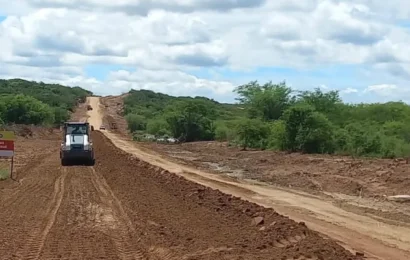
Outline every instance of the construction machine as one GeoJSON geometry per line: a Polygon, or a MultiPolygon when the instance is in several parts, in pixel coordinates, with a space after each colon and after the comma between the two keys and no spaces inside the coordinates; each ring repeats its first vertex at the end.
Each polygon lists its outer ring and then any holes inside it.
{"type": "Polygon", "coordinates": [[[89,165],[95,165],[94,151],[93,146],[90,135],[90,126],[88,122],[65,122],[63,128],[63,140],[61,144],[60,154],[61,164],[64,166],[68,165],[70,162],[74,163],[85,162],[89,165]]]}

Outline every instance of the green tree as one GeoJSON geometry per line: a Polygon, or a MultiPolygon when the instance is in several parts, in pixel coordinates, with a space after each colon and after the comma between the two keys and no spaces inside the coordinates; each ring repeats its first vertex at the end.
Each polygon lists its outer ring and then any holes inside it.
{"type": "Polygon", "coordinates": [[[71,118],[70,117],[69,111],[61,107],[57,107],[55,108],[54,109],[54,119],[55,117],[54,123],[58,125],[67,121],[71,118]]]}
{"type": "Polygon", "coordinates": [[[410,143],[406,142],[401,139],[394,136],[383,136],[381,139],[381,156],[384,158],[391,158],[406,157],[410,156],[410,143]]]}
{"type": "MultiPolygon", "coordinates": [[[[42,82],[27,81],[25,80],[19,79],[1,80],[0,78],[0,98],[4,107],[11,97],[21,95],[33,98],[36,100],[41,102],[51,109],[51,114],[53,114],[56,122],[48,122],[49,118],[45,120],[47,124],[52,124],[50,123],[58,124],[70,117],[70,112],[72,112],[79,102],[84,102],[87,96],[92,95],[92,92],[86,90],[79,87],[69,87],[56,84],[46,84],[42,82]],[[4,97],[8,97],[5,100],[4,97]]],[[[26,115],[22,116],[20,112],[20,117],[19,122],[24,121],[23,118],[32,118],[34,122],[29,122],[25,119],[25,122],[38,124],[37,123],[43,119],[38,119],[39,115],[32,115],[34,114],[28,111],[26,115]]],[[[6,119],[4,112],[1,116],[5,124],[13,123],[16,119],[10,116],[11,111],[6,119]],[[10,119],[14,121],[7,121],[10,119]]],[[[20,106],[19,110],[22,111],[24,110],[23,106],[20,106]]],[[[17,108],[16,103],[12,107],[17,108]]],[[[13,113],[17,113],[15,108],[13,113]]]]}
{"type": "Polygon", "coordinates": [[[316,88],[312,91],[301,91],[298,97],[300,102],[304,102],[312,106],[316,111],[324,114],[328,118],[333,121],[337,121],[340,120],[341,114],[343,112],[343,108],[340,106],[343,104],[338,91],[333,91],[323,92],[320,88],[316,88]]]}
{"type": "Polygon", "coordinates": [[[410,121],[389,121],[384,123],[382,128],[383,132],[386,136],[393,136],[397,138],[402,139],[407,142],[410,142],[410,121]]]}
{"type": "Polygon", "coordinates": [[[333,131],[333,127],[331,123],[323,114],[316,112],[312,106],[301,103],[303,104],[298,104],[290,108],[285,112],[284,117],[286,133],[285,142],[285,148],[293,152],[300,151],[310,153],[330,153],[334,151],[333,131]]]}
{"type": "Polygon", "coordinates": [[[258,119],[245,119],[237,125],[236,131],[238,140],[244,151],[248,148],[260,148],[264,149],[267,148],[268,142],[268,137],[270,133],[269,125],[265,123],[258,119]]]}
{"type": "Polygon", "coordinates": [[[27,81],[22,79],[11,79],[9,80],[0,80],[0,93],[4,95],[15,95],[22,94],[33,97],[52,107],[61,107],[68,110],[73,110],[78,102],[84,102],[86,97],[92,95],[92,92],[83,89],[79,87],[70,87],[64,86],[57,84],[46,84],[42,82],[27,81]]]}
{"type": "Polygon", "coordinates": [[[5,101],[2,100],[1,95],[0,98],[0,120],[3,124],[4,123],[6,110],[6,106],[5,101]]]}
{"type": "Polygon", "coordinates": [[[276,120],[280,118],[285,110],[292,104],[295,102],[295,98],[291,96],[293,90],[287,86],[285,82],[282,82],[278,84],[272,84],[272,82],[269,82],[263,85],[259,85],[256,80],[247,84],[239,86],[234,90],[239,96],[238,100],[243,104],[247,105],[252,118],[259,117],[263,118],[265,120],[276,120]]]}
{"type": "Polygon", "coordinates": [[[213,140],[215,135],[215,131],[212,118],[215,114],[213,110],[206,106],[203,102],[191,101],[182,101],[174,103],[168,107],[166,116],[166,120],[169,126],[169,130],[170,130],[174,138],[183,138],[187,142],[197,141],[202,140],[213,140]]]}
{"type": "Polygon", "coordinates": [[[218,141],[228,141],[229,137],[229,130],[228,128],[225,124],[221,123],[217,123],[215,129],[215,139],[218,141]]]}
{"type": "Polygon", "coordinates": [[[50,124],[54,122],[54,111],[49,106],[38,100],[32,97],[23,95],[19,95],[11,96],[3,96],[2,101],[5,105],[6,110],[3,117],[5,122],[20,124],[33,124],[37,125],[42,124],[50,124]]]}
{"type": "Polygon", "coordinates": [[[276,120],[276,121],[272,123],[270,132],[269,141],[269,148],[275,150],[286,150],[286,141],[285,143],[286,135],[286,126],[285,121],[281,120],[276,120]]]}
{"type": "Polygon", "coordinates": [[[334,141],[333,136],[333,127],[331,123],[324,114],[317,112],[313,112],[307,116],[303,125],[299,130],[298,134],[296,139],[302,151],[306,153],[333,153],[335,149],[334,141]]]}
{"type": "Polygon", "coordinates": [[[150,120],[147,122],[146,131],[150,134],[158,136],[161,136],[166,135],[164,134],[170,135],[169,126],[165,119],[161,118],[158,118],[150,120]]]}
{"type": "Polygon", "coordinates": [[[130,132],[134,132],[140,130],[145,130],[146,128],[146,120],[143,116],[135,114],[129,114],[125,117],[128,125],[128,130],[129,128],[130,132]]]}
{"type": "Polygon", "coordinates": [[[350,136],[347,130],[343,128],[341,128],[335,127],[334,130],[335,150],[336,152],[340,154],[347,155],[349,154],[350,136]]]}
{"type": "Polygon", "coordinates": [[[336,105],[342,103],[342,101],[339,95],[339,91],[331,91],[324,93],[320,88],[316,88],[312,91],[304,91],[300,92],[299,97],[300,99],[315,108],[316,111],[326,114],[329,114],[333,112],[337,109],[336,105]]]}
{"type": "Polygon", "coordinates": [[[373,127],[373,125],[364,123],[355,122],[347,125],[345,128],[347,130],[349,137],[349,141],[348,145],[350,154],[359,156],[366,155],[376,155],[380,154],[382,146],[382,141],[381,134],[376,127],[373,127]]]}

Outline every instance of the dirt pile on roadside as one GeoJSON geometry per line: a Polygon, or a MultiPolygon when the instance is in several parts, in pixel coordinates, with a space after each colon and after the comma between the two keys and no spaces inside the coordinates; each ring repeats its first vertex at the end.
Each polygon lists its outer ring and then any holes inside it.
{"type": "Polygon", "coordinates": [[[97,163],[96,170],[103,175],[114,192],[121,201],[127,213],[134,223],[139,223],[138,228],[141,232],[141,242],[151,249],[151,254],[157,257],[166,255],[174,257],[168,259],[182,259],[187,256],[191,259],[330,259],[335,260],[362,259],[353,255],[333,241],[324,239],[317,233],[310,230],[302,223],[297,223],[284,216],[280,215],[274,211],[257,205],[186,180],[162,169],[145,163],[118,149],[105,137],[101,133],[95,132],[93,136],[96,149],[97,163]]]}
{"type": "Polygon", "coordinates": [[[45,127],[41,126],[29,125],[24,125],[16,124],[14,125],[10,125],[3,127],[3,130],[10,131],[14,131],[18,139],[19,138],[23,138],[42,139],[53,139],[57,138],[61,136],[61,132],[59,128],[45,127]]]}
{"type": "Polygon", "coordinates": [[[129,94],[128,93],[118,96],[108,96],[100,99],[102,107],[101,108],[104,112],[104,116],[103,121],[111,131],[127,136],[129,134],[128,131],[127,123],[123,115],[124,109],[124,98],[129,94]],[[112,128],[112,124],[116,124],[116,129],[112,128]]]}

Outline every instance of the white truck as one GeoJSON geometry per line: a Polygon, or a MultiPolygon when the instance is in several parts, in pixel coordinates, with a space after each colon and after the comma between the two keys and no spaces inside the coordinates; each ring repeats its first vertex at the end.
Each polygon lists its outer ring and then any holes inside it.
{"type": "Polygon", "coordinates": [[[94,165],[95,161],[93,145],[90,136],[90,126],[88,122],[65,122],[63,127],[64,139],[61,144],[60,155],[61,163],[64,167],[72,163],[78,164],[76,163],[84,162],[88,165],[94,165]]]}

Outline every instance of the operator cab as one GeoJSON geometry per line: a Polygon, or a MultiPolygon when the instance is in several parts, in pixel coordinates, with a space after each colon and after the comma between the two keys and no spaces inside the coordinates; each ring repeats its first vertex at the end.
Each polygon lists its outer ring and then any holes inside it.
{"type": "Polygon", "coordinates": [[[89,135],[89,123],[85,122],[66,122],[64,125],[64,131],[66,135],[69,134],[69,135],[76,134],[85,135],[89,135]]]}

